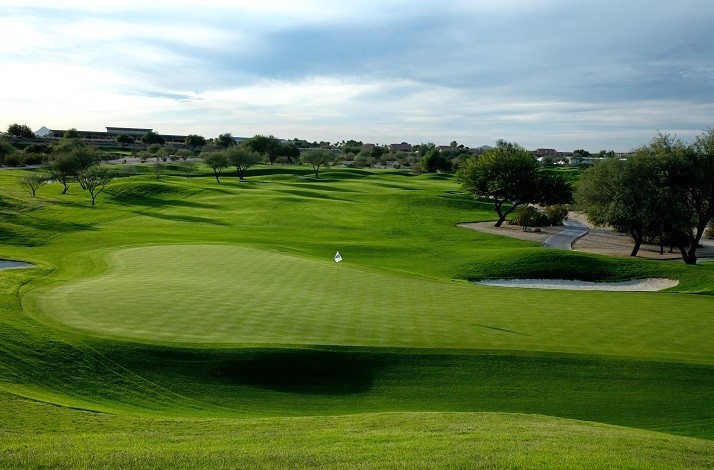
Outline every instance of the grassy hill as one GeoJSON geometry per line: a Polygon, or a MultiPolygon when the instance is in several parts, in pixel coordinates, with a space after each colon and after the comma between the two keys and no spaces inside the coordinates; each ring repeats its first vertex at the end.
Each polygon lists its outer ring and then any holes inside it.
{"type": "Polygon", "coordinates": [[[217,467],[256,466],[439,467],[519,467],[706,467],[714,464],[714,350],[710,347],[714,331],[714,264],[696,266],[545,250],[526,242],[456,228],[457,222],[493,219],[490,206],[462,195],[450,177],[333,168],[314,181],[308,168],[263,166],[252,171],[246,183],[225,175],[220,186],[207,172],[188,179],[171,173],[159,181],[143,173],[113,181],[94,206],[76,184],[63,196],[59,185],[47,184],[32,199],[15,184],[21,170],[0,171],[0,255],[34,263],[35,268],[0,272],[0,466],[217,467]],[[657,294],[517,290],[479,286],[467,281],[492,277],[533,277],[617,280],[646,277],[676,278],[680,286],[657,294]],[[338,249],[345,260],[337,265],[331,258],[338,249]]]}

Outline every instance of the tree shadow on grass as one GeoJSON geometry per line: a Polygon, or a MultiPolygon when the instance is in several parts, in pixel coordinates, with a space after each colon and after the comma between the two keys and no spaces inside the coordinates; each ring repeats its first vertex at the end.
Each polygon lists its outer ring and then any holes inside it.
{"type": "Polygon", "coordinates": [[[238,386],[248,386],[288,393],[327,395],[342,395],[364,393],[371,389],[374,377],[374,369],[377,365],[374,358],[347,353],[320,351],[274,351],[243,355],[216,365],[211,372],[217,378],[238,386]]]}
{"type": "Polygon", "coordinates": [[[355,202],[348,199],[346,199],[327,194],[321,193],[316,191],[300,190],[282,190],[279,192],[289,194],[305,198],[337,200],[347,202],[355,202]]]}

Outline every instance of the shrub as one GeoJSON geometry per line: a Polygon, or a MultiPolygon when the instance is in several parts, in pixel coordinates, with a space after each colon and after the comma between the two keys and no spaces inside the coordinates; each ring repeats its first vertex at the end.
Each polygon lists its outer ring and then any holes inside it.
{"type": "Polygon", "coordinates": [[[711,224],[706,228],[705,235],[708,238],[714,238],[714,224],[711,224]]]}
{"type": "Polygon", "coordinates": [[[539,211],[535,206],[522,206],[515,211],[510,223],[523,227],[524,227],[524,230],[529,227],[548,225],[550,225],[548,216],[543,212],[539,211]]]}
{"type": "Polygon", "coordinates": [[[40,165],[43,161],[43,154],[30,153],[24,152],[19,153],[23,165],[40,165]]]}
{"type": "Polygon", "coordinates": [[[17,152],[6,155],[4,159],[4,165],[11,166],[15,167],[20,166],[23,164],[22,158],[22,154],[20,152],[17,152]]]}
{"type": "Polygon", "coordinates": [[[544,210],[549,220],[549,225],[562,225],[564,221],[568,216],[569,208],[567,205],[558,204],[554,205],[546,206],[544,210]]]}

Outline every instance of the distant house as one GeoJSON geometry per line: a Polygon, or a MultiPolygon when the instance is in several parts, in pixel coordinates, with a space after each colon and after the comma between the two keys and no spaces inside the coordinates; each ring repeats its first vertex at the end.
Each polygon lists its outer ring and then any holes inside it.
{"type": "Polygon", "coordinates": [[[553,156],[557,155],[558,152],[554,149],[546,148],[540,148],[536,150],[536,156],[553,156]]]}
{"type": "Polygon", "coordinates": [[[412,145],[408,143],[404,142],[403,142],[399,144],[390,144],[388,148],[392,151],[398,151],[411,152],[413,149],[412,145]]]}

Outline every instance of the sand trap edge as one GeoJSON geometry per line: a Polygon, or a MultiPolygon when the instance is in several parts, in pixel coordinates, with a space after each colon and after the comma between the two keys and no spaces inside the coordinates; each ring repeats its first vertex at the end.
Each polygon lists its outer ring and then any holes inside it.
{"type": "Polygon", "coordinates": [[[573,290],[627,291],[650,292],[659,291],[677,286],[679,281],[670,279],[652,278],[645,279],[636,279],[619,282],[592,282],[575,280],[555,279],[488,279],[476,282],[478,284],[488,286],[519,288],[546,289],[573,290]]]}

